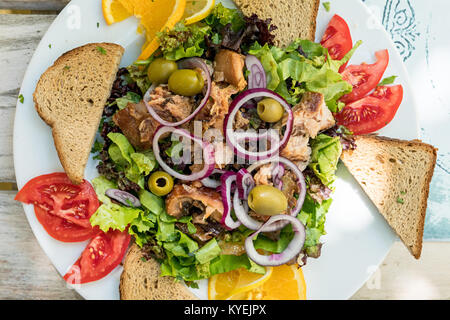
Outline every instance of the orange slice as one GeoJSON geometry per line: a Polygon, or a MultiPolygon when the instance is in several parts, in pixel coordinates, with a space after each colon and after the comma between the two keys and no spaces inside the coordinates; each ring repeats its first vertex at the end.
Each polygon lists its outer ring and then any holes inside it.
{"type": "Polygon", "coordinates": [[[141,60],[147,59],[159,48],[159,40],[156,34],[158,32],[172,29],[182,18],[186,7],[186,0],[152,0],[156,3],[159,3],[158,10],[147,11],[141,19],[141,23],[144,27],[146,31],[147,43],[144,45],[143,50],[139,58],[141,60]],[[167,2],[175,2],[173,6],[169,6],[167,2]],[[162,7],[160,3],[164,3],[162,7]],[[167,10],[171,8],[173,10],[167,10]]]}
{"type": "Polygon", "coordinates": [[[132,13],[125,8],[119,0],[102,0],[102,9],[104,18],[108,25],[122,21],[126,19],[132,15],[132,13]]]}
{"type": "Polygon", "coordinates": [[[157,33],[168,29],[172,29],[183,17],[186,6],[186,0],[102,0],[103,14],[107,23],[110,24],[121,21],[133,15],[140,19],[140,25],[137,32],[146,32],[146,41],[143,47],[143,50],[139,59],[144,60],[150,57],[159,47],[159,42],[157,37],[157,33]]]}
{"type": "MultiPolygon", "coordinates": [[[[209,299],[214,300],[220,300],[224,299],[231,300],[306,300],[306,285],[302,270],[294,265],[290,266],[285,265],[272,268],[270,277],[262,281],[256,286],[252,285],[247,287],[253,287],[249,290],[245,290],[239,289],[245,287],[240,284],[240,279],[239,275],[247,273],[252,274],[245,270],[233,271],[232,274],[228,273],[212,277],[209,281],[209,299]]],[[[256,277],[254,273],[252,277],[256,277]]],[[[249,281],[250,279],[242,281],[249,281]]]]}
{"type": "Polygon", "coordinates": [[[259,287],[269,280],[272,274],[272,268],[267,268],[265,274],[259,274],[250,272],[245,269],[239,269],[226,273],[213,276],[209,281],[208,294],[210,300],[224,300],[228,299],[232,296],[255,289],[259,287]]]}

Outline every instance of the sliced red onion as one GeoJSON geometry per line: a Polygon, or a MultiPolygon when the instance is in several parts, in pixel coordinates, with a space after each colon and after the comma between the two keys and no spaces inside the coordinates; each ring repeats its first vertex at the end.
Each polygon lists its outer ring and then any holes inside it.
{"type": "Polygon", "coordinates": [[[272,179],[275,187],[281,190],[282,190],[283,184],[282,177],[283,177],[285,173],[285,169],[283,164],[277,164],[273,170],[272,173],[272,179]]]}
{"type": "Polygon", "coordinates": [[[247,56],[245,60],[246,67],[250,72],[248,79],[248,88],[251,89],[262,88],[266,88],[267,86],[267,80],[266,73],[262,64],[260,60],[255,56],[251,55],[247,55],[247,56]]]}
{"type": "Polygon", "coordinates": [[[199,113],[207,103],[211,93],[212,79],[211,81],[210,71],[208,67],[202,59],[198,58],[190,58],[182,60],[178,63],[179,68],[184,69],[188,69],[199,68],[203,71],[203,75],[206,76],[206,91],[202,100],[199,105],[190,116],[178,122],[169,122],[161,118],[151,106],[148,103],[150,99],[150,93],[154,90],[156,86],[152,86],[146,93],[144,97],[144,102],[151,116],[162,125],[172,127],[177,127],[182,125],[194,119],[199,113]]]}
{"type": "MultiPolygon", "coordinates": [[[[221,181],[212,179],[210,176],[202,180],[201,181],[202,185],[208,188],[215,189],[221,186],[221,181]]],[[[213,175],[218,173],[223,174],[227,172],[224,170],[216,169],[215,168],[211,174],[212,175],[213,175]]]]}
{"type": "Polygon", "coordinates": [[[255,161],[275,157],[273,156],[278,155],[280,150],[285,147],[289,140],[293,127],[293,122],[294,118],[292,110],[288,103],[280,96],[274,92],[266,89],[250,89],[240,94],[233,102],[230,107],[230,111],[224,122],[224,130],[227,143],[240,158],[255,161]],[[271,130],[261,135],[253,133],[242,133],[236,134],[233,129],[234,122],[236,115],[241,107],[245,105],[249,101],[258,98],[272,98],[279,102],[285,109],[288,114],[288,118],[286,126],[286,130],[282,140],[275,143],[271,143],[271,149],[259,152],[254,152],[246,150],[239,142],[246,140],[260,140],[269,138],[273,138],[273,131],[271,130]]]}
{"type": "Polygon", "coordinates": [[[297,256],[303,248],[306,237],[306,232],[305,227],[297,218],[286,215],[278,215],[272,217],[256,232],[248,237],[245,242],[245,247],[248,257],[257,264],[263,266],[278,266],[286,264],[297,256]],[[294,236],[287,248],[282,253],[269,255],[262,255],[258,253],[254,246],[253,241],[261,232],[267,232],[271,225],[280,222],[291,223],[294,231],[294,236]]]}
{"type": "Polygon", "coordinates": [[[127,192],[117,189],[107,189],[105,193],[108,197],[119,202],[124,205],[128,207],[137,207],[135,208],[141,207],[141,203],[138,198],[131,194],[127,192]]]}
{"type": "Polygon", "coordinates": [[[224,211],[221,222],[225,227],[228,231],[238,228],[241,224],[240,220],[234,221],[231,215],[232,205],[231,195],[232,191],[232,186],[236,181],[237,178],[235,173],[231,172],[226,172],[221,178],[222,185],[221,188],[221,194],[224,207],[224,211]]]}
{"type": "Polygon", "coordinates": [[[155,157],[161,168],[175,178],[179,179],[183,181],[194,181],[201,180],[205,178],[210,176],[214,170],[215,166],[215,160],[214,147],[209,143],[199,138],[194,136],[187,131],[183,129],[179,129],[172,127],[161,126],[157,130],[154,136],[153,141],[153,149],[155,157]],[[204,166],[202,170],[198,172],[194,173],[190,175],[184,175],[179,173],[168,166],[163,160],[160,155],[159,140],[163,135],[168,133],[176,134],[191,140],[195,143],[199,145],[203,150],[203,158],[204,166]]]}
{"type": "Polygon", "coordinates": [[[240,200],[241,199],[247,199],[250,192],[254,187],[255,186],[255,182],[253,178],[249,172],[244,168],[240,170],[239,170],[237,174],[237,188],[240,200]]]}
{"type": "Polygon", "coordinates": [[[300,212],[304,202],[306,195],[306,184],[305,179],[303,174],[300,170],[294,163],[287,159],[282,157],[275,157],[277,158],[263,160],[255,163],[247,169],[250,174],[258,168],[265,165],[269,163],[277,163],[285,165],[285,169],[290,169],[294,173],[297,178],[297,182],[299,190],[299,197],[296,204],[295,208],[291,210],[291,216],[296,217],[300,212]]]}
{"type": "MultiPolygon", "coordinates": [[[[306,196],[306,183],[302,173],[294,163],[282,157],[281,157],[260,161],[254,164],[247,169],[249,174],[250,174],[258,168],[269,163],[275,164],[275,168],[282,165],[292,170],[297,177],[297,181],[300,192],[295,208],[291,210],[289,216],[297,217],[301,210],[306,196]]],[[[253,230],[257,230],[262,227],[263,223],[252,218],[248,215],[249,209],[247,203],[241,200],[238,194],[236,193],[233,199],[233,205],[236,216],[241,223],[249,229],[253,230]]],[[[266,228],[265,232],[272,232],[277,231],[285,227],[288,223],[285,221],[281,221],[272,224],[266,228]]]]}

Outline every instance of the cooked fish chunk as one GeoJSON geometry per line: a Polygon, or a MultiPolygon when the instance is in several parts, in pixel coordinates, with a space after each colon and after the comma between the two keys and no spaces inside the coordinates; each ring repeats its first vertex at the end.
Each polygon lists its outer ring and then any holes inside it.
{"type": "Polygon", "coordinates": [[[224,81],[238,88],[239,91],[242,91],[247,85],[243,72],[245,64],[244,56],[233,51],[229,50],[221,49],[217,54],[215,58],[214,67],[215,72],[214,76],[215,80],[219,82],[224,81]]]}
{"type": "Polygon", "coordinates": [[[254,180],[256,185],[273,185],[271,180],[272,178],[272,165],[270,164],[266,164],[268,165],[261,166],[257,172],[254,176],[254,180]]]}
{"type": "Polygon", "coordinates": [[[193,98],[190,98],[174,94],[169,90],[167,85],[161,85],[156,88],[150,95],[150,100],[147,104],[152,107],[161,118],[167,121],[174,122],[180,121],[188,117],[192,113],[193,109],[193,98]]]}
{"type": "Polygon", "coordinates": [[[206,105],[196,117],[195,120],[199,121],[203,121],[203,130],[205,131],[211,128],[220,130],[223,135],[223,131],[224,121],[226,116],[229,112],[229,108],[231,103],[231,96],[238,93],[238,89],[232,85],[224,86],[223,85],[213,81],[211,88],[211,94],[208,102],[206,105]]]}
{"type": "Polygon", "coordinates": [[[330,128],[335,125],[335,119],[325,103],[324,96],[319,93],[308,92],[303,95],[301,102],[293,108],[294,118],[294,135],[301,133],[305,134],[312,138],[317,137],[318,133],[322,131],[330,128]]]}
{"type": "Polygon", "coordinates": [[[154,134],[159,126],[158,122],[152,118],[143,102],[136,104],[130,103],[126,108],[117,112],[113,117],[114,122],[121,130],[133,146],[139,150],[149,150],[152,146],[152,141],[154,134]]]}
{"type": "Polygon", "coordinates": [[[209,218],[211,218],[217,222],[221,222],[222,216],[224,212],[224,209],[220,193],[208,188],[200,187],[200,188],[184,184],[177,184],[166,200],[166,208],[168,214],[178,219],[184,216],[192,215],[203,214],[202,218],[205,222],[209,218]]]}
{"type": "Polygon", "coordinates": [[[285,148],[281,151],[280,155],[292,161],[308,162],[310,158],[312,151],[309,145],[309,137],[306,135],[300,135],[296,136],[291,136],[285,148]]]}
{"type": "MultiPolygon", "coordinates": [[[[119,111],[113,116],[113,120],[120,128],[133,146],[139,150],[149,150],[152,146],[152,140],[157,128],[161,125],[152,117],[143,101],[137,104],[129,103],[125,109],[119,111]]],[[[151,95],[148,103],[156,112],[161,118],[167,121],[174,122],[180,121],[191,115],[193,108],[193,103],[192,99],[174,94],[169,91],[167,86],[163,85],[156,88],[151,95]]]]}

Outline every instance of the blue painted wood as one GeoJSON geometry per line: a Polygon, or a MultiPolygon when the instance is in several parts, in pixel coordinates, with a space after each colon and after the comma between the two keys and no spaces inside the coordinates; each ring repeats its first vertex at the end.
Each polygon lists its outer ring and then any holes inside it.
{"type": "Polygon", "coordinates": [[[446,0],[362,0],[382,23],[391,36],[409,71],[414,92],[418,104],[419,122],[421,130],[420,134],[423,141],[431,144],[439,149],[437,166],[431,186],[426,221],[424,239],[430,241],[450,241],[450,147],[448,130],[450,126],[450,92],[449,87],[450,61],[450,39],[446,33],[449,29],[450,22],[446,14],[450,9],[450,1],[446,0]]]}

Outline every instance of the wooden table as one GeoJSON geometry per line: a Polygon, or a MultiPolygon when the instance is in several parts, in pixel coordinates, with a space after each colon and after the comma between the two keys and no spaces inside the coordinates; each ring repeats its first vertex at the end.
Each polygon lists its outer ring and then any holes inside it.
{"type": "MultiPolygon", "coordinates": [[[[0,116],[2,122],[0,129],[0,189],[11,189],[0,191],[0,300],[7,299],[82,299],[77,293],[67,287],[39,246],[29,226],[21,205],[13,200],[16,193],[14,189],[15,178],[13,164],[12,137],[15,108],[21,82],[30,59],[41,38],[55,17],[57,12],[69,1],[60,0],[48,1],[44,0],[0,1],[0,9],[39,10],[52,10],[53,14],[14,14],[2,12],[0,16],[0,116]]],[[[400,242],[397,242],[384,262],[371,279],[355,295],[352,299],[450,299],[450,243],[428,242],[424,245],[422,260],[418,261],[414,260],[400,242]]]]}

